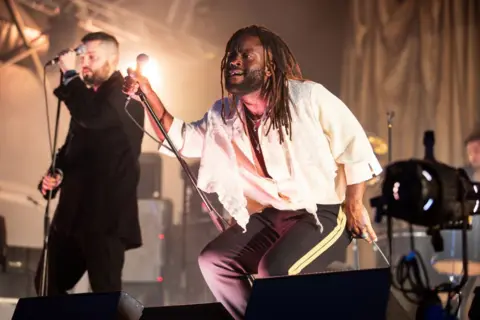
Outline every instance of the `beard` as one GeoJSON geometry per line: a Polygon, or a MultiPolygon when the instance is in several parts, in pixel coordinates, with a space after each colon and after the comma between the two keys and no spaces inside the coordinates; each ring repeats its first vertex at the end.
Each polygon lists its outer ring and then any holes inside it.
{"type": "Polygon", "coordinates": [[[252,70],[250,71],[245,71],[243,76],[243,80],[236,82],[228,75],[228,71],[226,71],[225,76],[225,87],[228,92],[235,95],[240,95],[238,96],[245,95],[259,90],[264,86],[265,70],[252,70]]]}
{"type": "Polygon", "coordinates": [[[88,68],[89,74],[83,74],[83,79],[86,84],[94,86],[92,85],[98,86],[107,81],[109,77],[111,72],[111,68],[107,61],[105,64],[100,68],[94,71],[88,68]]]}

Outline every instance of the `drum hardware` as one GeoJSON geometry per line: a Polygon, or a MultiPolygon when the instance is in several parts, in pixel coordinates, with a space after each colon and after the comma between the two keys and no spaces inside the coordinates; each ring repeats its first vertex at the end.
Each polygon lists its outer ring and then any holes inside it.
{"type": "MultiPolygon", "coordinates": [[[[423,230],[419,228],[415,228],[412,234],[408,228],[403,228],[392,232],[392,248],[393,254],[391,264],[395,265],[403,254],[410,251],[411,241],[411,235],[413,235],[415,245],[415,249],[419,252],[422,257],[432,257],[435,253],[430,241],[429,235],[423,230]]],[[[451,282],[455,279],[448,275],[439,273],[430,263],[431,260],[425,260],[426,264],[428,275],[433,285],[446,281],[451,282]]],[[[383,265],[386,259],[383,257],[382,252],[379,251],[379,248],[383,248],[384,250],[388,250],[388,236],[386,233],[378,236],[377,246],[373,248],[374,252],[380,253],[381,257],[377,257],[377,266],[383,265]]]]}
{"type": "MultiPolygon", "coordinates": [[[[449,275],[460,276],[464,273],[463,264],[461,230],[444,230],[440,232],[443,239],[443,251],[436,253],[432,259],[432,266],[440,273],[449,275]]],[[[480,276],[480,216],[475,216],[472,220],[471,229],[467,231],[468,273],[471,276],[480,276]]]]}
{"type": "MultiPolygon", "coordinates": [[[[367,135],[369,141],[375,154],[378,156],[381,156],[386,155],[389,149],[388,144],[381,138],[374,134],[370,132],[367,135]]],[[[372,186],[376,185],[381,182],[381,175],[374,177],[366,182],[367,186],[371,187],[372,186]]]]}
{"type": "Polygon", "coordinates": [[[389,145],[381,138],[372,133],[368,133],[367,136],[375,154],[381,156],[386,155],[389,149],[389,145]]]}

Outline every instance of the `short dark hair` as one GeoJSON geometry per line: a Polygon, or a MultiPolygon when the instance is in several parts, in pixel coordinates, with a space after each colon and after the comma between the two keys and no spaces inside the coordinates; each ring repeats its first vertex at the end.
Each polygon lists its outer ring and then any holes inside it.
{"type": "Polygon", "coordinates": [[[104,32],[93,32],[85,35],[81,40],[81,42],[85,43],[91,41],[97,41],[97,40],[110,43],[115,45],[116,49],[117,48],[119,47],[119,43],[117,39],[114,36],[104,32]]]}
{"type": "Polygon", "coordinates": [[[464,141],[465,146],[471,142],[480,141],[480,125],[477,125],[475,130],[472,131],[467,137],[464,141]]]}

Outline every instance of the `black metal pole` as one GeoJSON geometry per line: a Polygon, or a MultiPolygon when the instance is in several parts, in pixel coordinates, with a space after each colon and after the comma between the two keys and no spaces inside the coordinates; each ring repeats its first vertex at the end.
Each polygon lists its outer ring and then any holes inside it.
{"type": "Polygon", "coordinates": [[[182,167],[188,178],[206,206],[210,216],[213,222],[219,231],[222,232],[226,230],[227,221],[215,210],[203,192],[198,188],[196,179],[191,172],[188,166],[181,156],[162,125],[160,120],[157,116],[146,98],[144,93],[139,90],[137,93],[141,100],[145,106],[170,147],[171,150],[179,161],[182,167]]]}
{"type": "MultiPolygon", "coordinates": [[[[392,163],[393,157],[393,153],[392,149],[393,149],[392,143],[393,137],[392,139],[393,119],[395,114],[394,111],[388,111],[387,114],[387,128],[388,136],[387,140],[388,148],[388,164],[392,163]]],[[[387,215],[387,233],[389,249],[388,258],[390,268],[392,272],[393,244],[393,220],[391,215],[387,215]]]]}
{"type": "MultiPolygon", "coordinates": [[[[50,208],[53,192],[53,190],[49,190],[48,195],[44,217],[44,236],[42,258],[43,256],[42,267],[42,275],[40,283],[40,296],[47,296],[48,292],[48,256],[49,250],[48,250],[50,222],[50,208]]],[[[51,152],[52,160],[50,170],[51,175],[55,176],[56,172],[56,152],[58,136],[58,132],[60,119],[61,104],[61,100],[58,98],[56,117],[54,129],[54,133],[51,152]]],[[[63,80],[63,74],[64,73],[60,72],[60,84],[63,80]]]]}

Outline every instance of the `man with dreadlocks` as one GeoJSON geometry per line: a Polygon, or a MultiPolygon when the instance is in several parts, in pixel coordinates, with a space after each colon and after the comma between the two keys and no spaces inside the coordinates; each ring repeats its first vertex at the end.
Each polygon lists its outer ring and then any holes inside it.
{"type": "MultiPolygon", "coordinates": [[[[321,271],[334,261],[344,261],[346,248],[354,234],[371,242],[377,239],[362,203],[365,181],[380,173],[381,169],[363,129],[349,109],[336,97],[320,84],[304,80],[295,58],[283,40],[268,29],[257,26],[249,26],[236,32],[229,41],[221,64],[222,94],[224,84],[229,96],[216,102],[201,120],[191,123],[186,123],[170,114],[144,77],[131,71],[124,85],[124,93],[134,96],[139,88],[143,91],[175,146],[184,157],[200,158],[201,164],[198,177],[198,186],[204,191],[217,193],[220,201],[236,222],[206,246],[199,257],[199,265],[205,279],[214,295],[236,319],[243,319],[251,289],[246,274],[255,274],[259,277],[287,275],[321,271]]],[[[157,127],[156,133],[161,141],[165,138],[157,127]]],[[[162,145],[160,151],[168,153],[168,146],[162,145]]]]}

